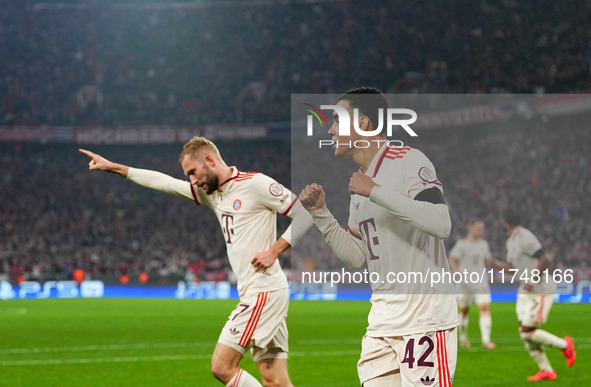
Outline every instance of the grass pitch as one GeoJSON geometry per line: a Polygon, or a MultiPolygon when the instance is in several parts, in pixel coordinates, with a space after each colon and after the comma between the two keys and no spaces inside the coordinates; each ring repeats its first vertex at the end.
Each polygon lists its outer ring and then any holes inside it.
{"type": "MultiPolygon", "coordinates": [[[[220,331],[236,301],[124,299],[51,299],[47,300],[13,300],[0,302],[0,386],[220,386],[210,374],[210,357],[220,331]]],[[[291,301],[289,321],[291,355],[289,367],[292,380],[297,387],[328,386],[359,386],[356,370],[356,364],[370,306],[368,302],[335,302],[291,301]]],[[[472,310],[469,331],[473,348],[459,351],[454,386],[532,386],[524,379],[538,370],[518,337],[514,303],[493,303],[491,307],[493,319],[493,339],[499,347],[491,352],[480,348],[477,310],[472,310]]],[[[555,381],[541,383],[556,386],[591,385],[591,372],[588,365],[591,358],[591,305],[554,304],[548,321],[544,328],[560,336],[569,335],[574,337],[578,358],[574,367],[568,369],[559,350],[547,349],[548,356],[558,375],[555,381]]],[[[240,365],[252,374],[259,375],[248,354],[240,365]]]]}

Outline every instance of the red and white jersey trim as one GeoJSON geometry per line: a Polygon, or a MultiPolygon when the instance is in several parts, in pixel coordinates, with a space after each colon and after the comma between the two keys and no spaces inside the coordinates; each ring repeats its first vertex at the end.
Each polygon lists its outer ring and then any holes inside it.
{"type": "Polygon", "coordinates": [[[349,225],[347,227],[349,232],[355,237],[361,240],[362,240],[362,236],[353,231],[349,225]]]}
{"type": "Polygon", "coordinates": [[[289,214],[288,213],[292,207],[298,199],[297,195],[290,205],[282,214],[283,215],[289,214]]]}
{"type": "Polygon", "coordinates": [[[198,200],[197,193],[193,185],[194,184],[190,184],[190,186],[191,192],[195,201],[197,205],[201,205],[200,201],[198,200]]]}
{"type": "Polygon", "coordinates": [[[393,160],[394,159],[402,159],[407,152],[412,149],[409,147],[395,148],[391,148],[386,146],[386,147],[380,156],[377,163],[373,173],[371,177],[375,177],[384,159],[384,158],[393,160]]]}

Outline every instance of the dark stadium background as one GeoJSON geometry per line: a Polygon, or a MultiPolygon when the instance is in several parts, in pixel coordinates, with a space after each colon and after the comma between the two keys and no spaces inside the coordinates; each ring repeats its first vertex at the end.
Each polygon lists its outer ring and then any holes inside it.
{"type": "MultiPolygon", "coordinates": [[[[129,276],[129,286],[174,287],[179,280],[218,281],[231,280],[222,234],[213,215],[193,203],[145,189],[113,175],[87,171],[88,160],[77,148],[88,148],[111,160],[161,171],[183,179],[177,159],[187,135],[204,134],[214,139],[227,162],[245,171],[261,171],[289,186],[292,171],[290,131],[291,94],[337,94],[359,85],[376,86],[388,94],[535,95],[587,95],[591,87],[591,2],[587,0],[461,0],[420,2],[404,0],[256,0],[230,1],[200,0],[176,2],[145,0],[0,0],[0,280],[16,288],[20,281],[71,280],[76,269],[108,285],[119,285],[123,274],[129,276]],[[148,274],[147,284],[139,284],[140,273],[148,274]],[[161,134],[174,131],[174,140],[161,134]]],[[[523,214],[524,224],[537,235],[559,269],[574,269],[576,282],[591,281],[591,152],[590,107],[585,107],[571,114],[555,116],[534,115],[509,126],[494,123],[420,132],[418,138],[407,143],[420,149],[432,160],[443,183],[452,218],[452,235],[445,241],[448,248],[466,233],[466,222],[473,216],[482,217],[493,254],[502,260],[506,237],[498,222],[500,210],[513,205],[523,214]]],[[[24,336],[4,329],[0,353],[12,358],[14,348],[60,345],[61,341],[39,345],[59,327],[39,320],[44,334],[29,334],[22,315],[9,316],[11,301],[0,300],[0,331],[3,317],[23,327],[24,336]]],[[[310,242],[281,260],[286,270],[339,270],[344,266],[323,243],[310,242]]],[[[518,340],[513,311],[507,304],[498,321],[525,365],[532,365],[518,340]]],[[[340,176],[333,176],[330,207],[343,225],[347,217],[346,175],[340,191],[340,176]]],[[[296,350],[298,329],[308,332],[318,328],[298,315],[329,322],[333,316],[307,315],[315,309],[299,305],[291,308],[296,350]]],[[[469,354],[475,358],[470,377],[459,367],[457,380],[478,378],[480,363],[499,373],[486,354],[469,354]]],[[[128,316],[116,331],[103,334],[97,322],[91,344],[134,326],[137,321],[128,316]]],[[[559,324],[584,320],[577,305],[569,305],[559,324]]],[[[349,337],[352,379],[361,331],[349,337]]],[[[16,374],[28,375],[7,366],[12,371],[4,382],[20,386],[16,374]]],[[[92,304],[79,304],[89,321],[94,318],[92,304]]],[[[354,306],[359,310],[351,319],[364,324],[364,306],[354,306]]],[[[209,351],[203,357],[200,372],[208,376],[209,351]]],[[[210,319],[222,323],[228,312],[224,309],[210,319]]],[[[212,342],[219,331],[217,326],[206,329],[212,342]]],[[[187,324],[174,332],[194,332],[195,326],[187,324]]],[[[77,326],[64,324],[67,338],[77,326]]],[[[306,362],[296,376],[310,372],[306,362]]],[[[195,339],[171,335],[170,341],[195,339]]],[[[139,315],[149,308],[128,308],[139,315]]],[[[584,323],[578,324],[579,336],[585,335],[584,323]]],[[[584,386],[588,379],[568,379],[584,386]]],[[[280,219],[280,231],[288,225],[287,219],[280,219]]],[[[356,169],[349,163],[347,173],[356,169]]]]}
{"type": "MultiPolygon", "coordinates": [[[[76,267],[103,278],[123,272],[149,272],[151,281],[166,282],[166,276],[183,276],[190,265],[204,266],[200,273],[228,271],[222,239],[208,211],[191,211],[190,204],[147,191],[110,176],[86,173],[84,157],[76,153],[77,147],[89,147],[114,160],[182,176],[176,161],[182,143],[159,146],[95,146],[74,140],[72,144],[14,135],[39,128],[51,129],[173,127],[200,130],[209,125],[261,125],[271,129],[265,141],[220,141],[223,156],[243,170],[260,170],[282,182],[289,182],[289,106],[291,93],[339,93],[356,85],[373,85],[388,93],[561,93],[586,92],[590,82],[589,1],[460,1],[422,4],[406,1],[289,1],[276,4],[266,1],[221,2],[201,1],[178,3],[176,7],[141,1],[22,1],[3,2],[0,17],[0,125],[3,131],[0,273],[14,283],[18,275],[42,279],[66,279],[76,267]]],[[[484,133],[471,131],[422,134],[416,145],[435,161],[452,207],[454,230],[449,244],[463,234],[465,221],[475,215],[483,217],[488,227],[487,236],[496,253],[502,254],[503,236],[497,220],[499,211],[513,201],[520,207],[528,224],[561,263],[573,268],[588,265],[591,246],[589,219],[588,131],[583,120],[568,132],[536,121],[516,133],[493,128],[484,133]],[[479,162],[466,165],[465,158],[476,158],[479,162]]],[[[340,267],[335,258],[311,263],[318,268],[340,267]]]]}

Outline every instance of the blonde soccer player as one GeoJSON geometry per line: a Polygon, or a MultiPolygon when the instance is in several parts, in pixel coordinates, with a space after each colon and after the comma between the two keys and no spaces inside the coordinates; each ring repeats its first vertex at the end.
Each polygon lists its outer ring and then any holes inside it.
{"type": "Polygon", "coordinates": [[[189,181],[176,179],[160,172],[132,167],[111,162],[97,154],[86,150],[79,150],[91,158],[89,169],[116,173],[140,185],[193,201],[199,206],[206,207],[214,212],[222,230],[232,271],[236,277],[240,300],[236,308],[230,315],[220,335],[212,357],[212,374],[227,387],[257,387],[262,385],[253,376],[239,366],[239,362],[249,349],[260,372],[264,386],[292,386],[288,373],[287,362],[289,348],[286,322],[289,300],[288,282],[276,258],[298,240],[312,224],[308,214],[300,205],[296,196],[282,185],[262,173],[252,172],[245,173],[225,163],[214,143],[204,137],[195,137],[185,144],[179,159],[182,168],[189,181]],[[280,238],[276,238],[276,213],[293,217],[292,224],[280,238]]]}

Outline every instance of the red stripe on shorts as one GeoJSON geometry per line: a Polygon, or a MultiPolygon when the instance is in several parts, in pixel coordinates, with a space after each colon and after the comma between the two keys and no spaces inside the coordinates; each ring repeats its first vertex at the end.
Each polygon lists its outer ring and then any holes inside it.
{"type": "Polygon", "coordinates": [[[265,293],[259,293],[255,306],[247,324],[246,328],[243,334],[239,343],[240,346],[246,347],[250,341],[252,337],[260,319],[261,313],[262,315],[262,310],[267,301],[268,293],[264,292],[265,293]]]}
{"type": "Polygon", "coordinates": [[[445,346],[445,334],[442,330],[436,333],[437,341],[437,367],[439,370],[439,385],[442,387],[449,387],[449,371],[450,370],[446,369],[447,364],[446,355],[447,349],[445,346]]]}

